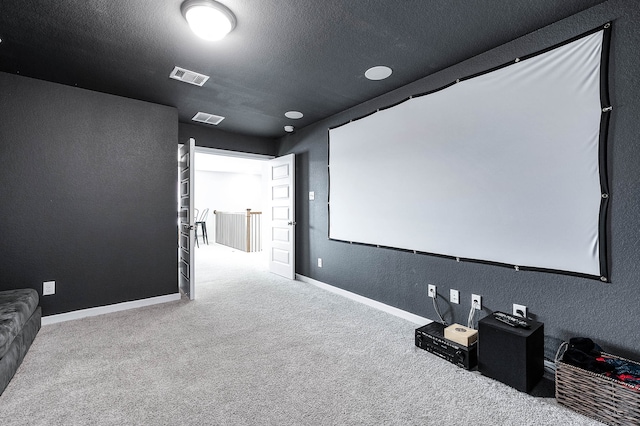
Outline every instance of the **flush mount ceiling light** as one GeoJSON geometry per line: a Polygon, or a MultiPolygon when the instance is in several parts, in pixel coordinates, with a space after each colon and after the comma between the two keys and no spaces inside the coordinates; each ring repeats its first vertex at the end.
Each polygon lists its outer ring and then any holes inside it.
{"type": "Polygon", "coordinates": [[[298,111],[289,111],[285,113],[285,116],[290,119],[299,119],[303,117],[303,113],[302,113],[298,111]]]}
{"type": "Polygon", "coordinates": [[[236,19],[233,13],[227,7],[222,4],[212,0],[186,0],[181,6],[181,11],[188,23],[194,33],[203,39],[213,41],[220,40],[226,36],[236,25],[236,19]]]}
{"type": "Polygon", "coordinates": [[[375,66],[365,71],[365,77],[371,80],[380,80],[385,79],[390,76],[392,72],[391,68],[384,66],[375,66]]]}
{"type": "Polygon", "coordinates": [[[294,127],[290,125],[286,125],[285,127],[284,125],[284,130],[289,133],[293,132],[294,131],[294,127]]]}

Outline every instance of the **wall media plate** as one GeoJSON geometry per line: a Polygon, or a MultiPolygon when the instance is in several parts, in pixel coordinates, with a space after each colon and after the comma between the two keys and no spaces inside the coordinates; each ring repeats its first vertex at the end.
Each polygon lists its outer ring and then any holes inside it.
{"type": "Polygon", "coordinates": [[[528,313],[527,311],[527,307],[524,305],[517,304],[513,304],[512,314],[516,316],[521,316],[525,318],[527,318],[528,313]],[[521,315],[517,312],[520,311],[524,314],[522,315],[521,315]]]}
{"type": "Polygon", "coordinates": [[[459,304],[459,291],[454,289],[450,289],[450,302],[452,303],[459,304]]]}

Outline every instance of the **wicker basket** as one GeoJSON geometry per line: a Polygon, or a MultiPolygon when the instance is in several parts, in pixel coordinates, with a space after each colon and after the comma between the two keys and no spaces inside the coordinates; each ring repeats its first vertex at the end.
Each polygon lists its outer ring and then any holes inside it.
{"type": "MultiPolygon", "coordinates": [[[[594,373],[566,363],[560,360],[560,350],[556,358],[556,398],[558,402],[582,414],[610,425],[623,425],[636,426],[640,425],[640,391],[629,385],[601,374],[594,373]]],[[[612,355],[603,353],[603,355],[619,359],[637,364],[637,363],[612,355]]]]}

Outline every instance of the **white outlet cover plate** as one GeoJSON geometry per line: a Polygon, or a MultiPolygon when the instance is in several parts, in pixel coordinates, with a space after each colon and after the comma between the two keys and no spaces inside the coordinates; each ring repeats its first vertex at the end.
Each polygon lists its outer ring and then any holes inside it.
{"type": "Polygon", "coordinates": [[[43,282],[43,296],[46,295],[51,295],[55,294],[55,281],[46,281],[48,282],[43,282]]]}
{"type": "Polygon", "coordinates": [[[315,201],[315,193],[314,191],[310,191],[309,194],[309,200],[313,201],[314,199],[315,201]]]}
{"type": "Polygon", "coordinates": [[[436,286],[431,284],[430,284],[428,286],[428,296],[431,297],[436,297],[437,293],[436,286]]]}

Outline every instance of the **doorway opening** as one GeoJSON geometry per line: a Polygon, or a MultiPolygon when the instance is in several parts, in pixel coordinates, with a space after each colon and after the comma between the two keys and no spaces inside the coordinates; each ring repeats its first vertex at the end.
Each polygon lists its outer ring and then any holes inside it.
{"type": "MultiPolygon", "coordinates": [[[[204,284],[216,279],[215,259],[234,259],[234,262],[245,262],[247,269],[269,269],[265,247],[258,251],[254,245],[252,251],[246,252],[235,246],[220,235],[216,225],[222,217],[244,216],[251,212],[251,216],[254,221],[263,210],[267,208],[268,183],[266,177],[267,165],[272,156],[252,154],[201,147],[196,147],[194,159],[194,212],[198,213],[198,221],[202,220],[205,213],[204,228],[207,232],[207,239],[204,238],[202,226],[196,227],[195,268],[196,285],[200,283],[204,284]]],[[[266,229],[266,222],[263,218],[259,223],[263,223],[261,235],[256,236],[258,241],[264,241],[263,235],[266,229]]]]}

